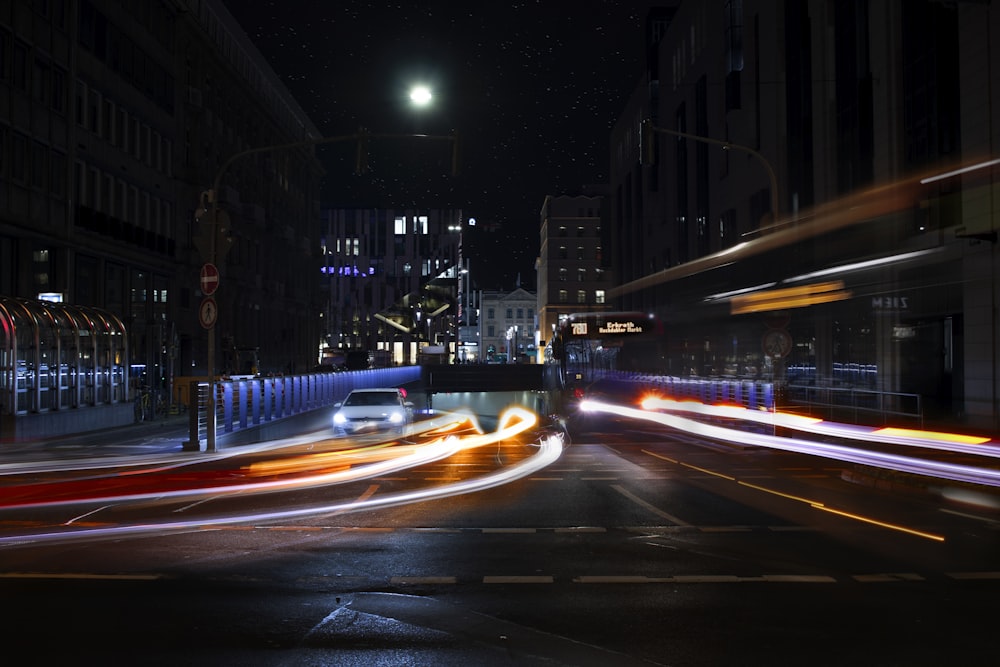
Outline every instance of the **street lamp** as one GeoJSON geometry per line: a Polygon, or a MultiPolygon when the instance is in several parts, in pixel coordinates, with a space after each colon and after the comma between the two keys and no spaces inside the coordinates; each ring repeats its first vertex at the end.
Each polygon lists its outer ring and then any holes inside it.
{"type": "Polygon", "coordinates": [[[421,108],[429,106],[432,101],[433,97],[432,93],[429,87],[425,85],[419,84],[411,88],[409,98],[415,107],[421,108]]]}

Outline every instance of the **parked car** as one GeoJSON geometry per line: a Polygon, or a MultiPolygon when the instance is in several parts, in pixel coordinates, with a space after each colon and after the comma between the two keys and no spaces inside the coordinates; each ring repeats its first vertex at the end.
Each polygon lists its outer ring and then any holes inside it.
{"type": "Polygon", "coordinates": [[[398,388],[379,388],[355,389],[341,402],[336,403],[333,418],[333,428],[336,435],[349,435],[390,430],[401,435],[412,421],[413,403],[406,400],[405,391],[398,388]]]}

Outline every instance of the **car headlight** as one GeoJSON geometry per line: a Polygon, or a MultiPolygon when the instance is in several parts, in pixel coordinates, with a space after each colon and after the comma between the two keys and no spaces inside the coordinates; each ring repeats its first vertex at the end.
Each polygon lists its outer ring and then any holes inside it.
{"type": "Polygon", "coordinates": [[[338,412],[333,415],[333,423],[339,425],[345,424],[347,420],[345,416],[342,413],[338,412]]]}
{"type": "Polygon", "coordinates": [[[389,419],[390,423],[394,423],[395,424],[403,422],[404,420],[403,414],[399,412],[393,412],[389,414],[389,419]]]}

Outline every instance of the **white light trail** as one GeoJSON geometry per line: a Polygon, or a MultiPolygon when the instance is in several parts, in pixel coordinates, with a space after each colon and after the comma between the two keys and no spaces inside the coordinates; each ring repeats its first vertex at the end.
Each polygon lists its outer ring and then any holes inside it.
{"type": "Polygon", "coordinates": [[[582,411],[603,412],[654,422],[673,428],[713,439],[742,444],[751,444],[786,451],[794,452],[921,475],[990,486],[1000,486],[1000,469],[995,469],[955,464],[854,448],[846,446],[749,432],[707,424],[676,415],[654,412],[594,401],[586,400],[579,405],[582,411]]]}
{"type": "Polygon", "coordinates": [[[817,418],[781,412],[757,411],[734,405],[711,405],[694,402],[650,397],[641,402],[644,409],[661,409],[673,412],[685,412],[708,416],[748,421],[837,438],[963,453],[993,458],[1000,458],[1000,444],[991,442],[989,438],[920,430],[876,427],[828,422],[817,418]]]}

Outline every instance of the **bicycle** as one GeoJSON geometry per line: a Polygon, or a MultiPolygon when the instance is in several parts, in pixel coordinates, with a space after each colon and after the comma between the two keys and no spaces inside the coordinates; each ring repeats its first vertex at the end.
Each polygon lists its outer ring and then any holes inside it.
{"type": "Polygon", "coordinates": [[[140,422],[165,417],[167,412],[167,404],[161,392],[144,387],[142,387],[135,399],[134,407],[135,421],[140,422]]]}

